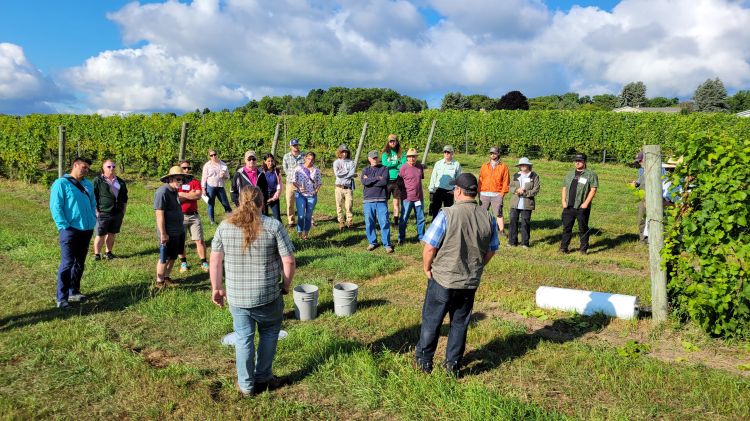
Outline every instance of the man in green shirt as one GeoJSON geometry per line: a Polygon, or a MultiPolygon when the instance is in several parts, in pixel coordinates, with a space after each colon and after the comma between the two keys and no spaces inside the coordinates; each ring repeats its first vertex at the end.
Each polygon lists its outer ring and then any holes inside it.
{"type": "Polygon", "coordinates": [[[573,223],[578,222],[580,245],[579,251],[583,254],[587,254],[589,239],[589,231],[588,224],[592,201],[598,188],[598,176],[586,166],[587,155],[578,152],[574,157],[575,169],[564,176],[561,194],[563,232],[560,248],[561,253],[569,253],[568,247],[572,236],[573,223]]]}

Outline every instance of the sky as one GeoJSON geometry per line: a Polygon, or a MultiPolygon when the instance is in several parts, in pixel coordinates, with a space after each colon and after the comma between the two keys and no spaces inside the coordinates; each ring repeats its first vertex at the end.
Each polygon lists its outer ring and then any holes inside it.
{"type": "Polygon", "coordinates": [[[21,115],[31,113],[97,113],[106,115],[122,113],[186,112],[207,107],[213,110],[230,109],[267,95],[306,95],[310,89],[336,86],[390,88],[404,94],[427,100],[431,108],[438,107],[445,93],[484,94],[495,98],[517,89],[529,97],[576,92],[582,95],[618,94],[627,82],[644,81],[648,96],[690,98],[700,82],[719,77],[730,92],[750,89],[750,0],[235,0],[129,1],[111,0],[0,0],[0,113],[21,115]]]}

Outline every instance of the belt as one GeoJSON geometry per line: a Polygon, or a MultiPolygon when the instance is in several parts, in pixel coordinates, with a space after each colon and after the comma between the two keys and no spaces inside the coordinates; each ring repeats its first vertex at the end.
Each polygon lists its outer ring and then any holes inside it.
{"type": "Polygon", "coordinates": [[[187,216],[191,216],[198,215],[198,214],[197,210],[196,212],[184,212],[184,215],[187,216]]]}
{"type": "Polygon", "coordinates": [[[336,187],[344,189],[352,189],[348,186],[347,186],[339,184],[335,184],[335,188],[336,187]]]}

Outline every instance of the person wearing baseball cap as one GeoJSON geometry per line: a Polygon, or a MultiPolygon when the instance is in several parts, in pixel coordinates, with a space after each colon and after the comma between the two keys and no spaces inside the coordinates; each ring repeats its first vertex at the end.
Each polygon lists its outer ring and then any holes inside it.
{"type": "Polygon", "coordinates": [[[587,156],[583,153],[576,153],[573,159],[575,168],[564,176],[561,194],[563,233],[559,252],[569,253],[568,247],[572,236],[573,225],[578,222],[580,246],[579,251],[583,254],[587,254],[589,243],[589,232],[588,223],[590,215],[592,201],[596,194],[598,187],[598,176],[586,166],[587,156]]]}
{"type": "Polygon", "coordinates": [[[185,232],[183,224],[184,216],[181,206],[178,193],[184,182],[189,182],[193,177],[188,174],[184,174],[180,166],[176,165],[170,168],[169,172],[159,180],[164,184],[155,191],[153,206],[155,215],[159,245],[159,258],[156,268],[155,288],[159,289],[173,285],[170,274],[178,255],[184,254],[185,232]]]}
{"type": "Polygon", "coordinates": [[[504,234],[503,204],[505,195],[509,192],[509,181],[510,179],[508,166],[500,160],[500,149],[492,146],[489,150],[489,160],[481,166],[479,177],[479,192],[480,206],[486,210],[491,209],[491,213],[496,217],[500,233],[504,234]]]}
{"type": "Polygon", "coordinates": [[[298,139],[294,138],[289,143],[290,151],[285,154],[282,159],[282,169],[286,178],[285,193],[287,220],[288,225],[291,227],[295,226],[294,218],[295,212],[295,193],[296,189],[293,184],[297,167],[304,164],[304,158],[305,154],[300,150],[300,143],[298,139]]]}
{"type": "Polygon", "coordinates": [[[403,205],[403,212],[399,222],[399,233],[397,245],[399,245],[405,241],[406,226],[412,209],[414,210],[416,220],[417,238],[421,241],[424,235],[424,228],[425,222],[423,206],[424,197],[422,185],[422,181],[424,178],[424,169],[421,164],[417,162],[417,157],[418,153],[416,149],[412,148],[406,152],[406,164],[399,169],[399,176],[403,181],[404,186],[403,205]]]}
{"type": "Polygon", "coordinates": [[[260,169],[258,165],[258,158],[254,150],[248,150],[244,155],[244,165],[236,170],[231,181],[230,195],[235,207],[239,205],[240,190],[252,185],[258,187],[263,194],[264,204],[263,214],[265,211],[265,205],[268,200],[268,184],[265,175],[260,169]]]}
{"type": "Polygon", "coordinates": [[[390,243],[390,227],[389,210],[387,204],[387,186],[389,178],[388,168],[382,165],[380,161],[380,156],[377,150],[371,150],[368,154],[369,167],[364,168],[360,177],[363,186],[364,214],[366,233],[367,239],[369,244],[367,250],[372,251],[377,248],[377,244],[376,221],[380,228],[382,245],[387,253],[393,253],[394,249],[390,243]]]}
{"type": "Polygon", "coordinates": [[[443,159],[437,161],[432,172],[428,188],[430,196],[430,207],[429,212],[433,220],[439,211],[443,206],[447,207],[452,205],[454,198],[452,194],[454,188],[452,181],[461,174],[461,164],[454,159],[454,148],[450,145],[443,146],[443,159]]]}
{"type": "Polygon", "coordinates": [[[352,204],[354,185],[354,177],[356,177],[356,165],[351,158],[351,153],[347,146],[343,144],[337,148],[337,159],[332,163],[333,171],[335,178],[335,195],[336,209],[339,226],[339,230],[343,230],[344,227],[351,228],[353,219],[352,204]]]}
{"type": "Polygon", "coordinates": [[[389,134],[381,158],[382,165],[389,169],[389,180],[387,188],[388,197],[392,197],[393,221],[395,226],[399,226],[399,218],[404,194],[403,180],[399,178],[399,170],[406,162],[406,157],[403,152],[397,134],[389,134]]]}
{"type": "Polygon", "coordinates": [[[424,236],[423,269],[428,281],[423,305],[420,335],[415,354],[416,364],[419,369],[428,373],[433,370],[433,360],[445,315],[450,313],[450,327],[443,366],[451,375],[458,376],[460,372],[465,344],[476,291],[479,286],[484,267],[499,248],[497,221],[476,203],[478,184],[476,177],[469,173],[463,173],[453,180],[455,202],[452,206],[443,208],[434,219],[424,236]]]}

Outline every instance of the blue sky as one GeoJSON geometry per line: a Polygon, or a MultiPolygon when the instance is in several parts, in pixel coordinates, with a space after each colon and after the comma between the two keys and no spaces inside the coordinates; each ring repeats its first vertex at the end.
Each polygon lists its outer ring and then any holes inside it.
{"type": "Polygon", "coordinates": [[[309,89],[333,86],[387,87],[427,100],[435,107],[446,92],[483,93],[495,97],[515,88],[531,96],[577,91],[583,94],[616,93],[628,81],[644,80],[650,95],[689,97],[699,82],[719,76],[731,91],[750,88],[750,13],[747,0],[637,0],[609,1],[542,0],[465,1],[443,0],[234,0],[154,1],[135,3],[119,0],[71,1],[33,0],[1,0],[0,5],[0,113],[55,112],[120,112],[189,111],[198,108],[231,108],[264,95],[305,94],[309,89]]]}

